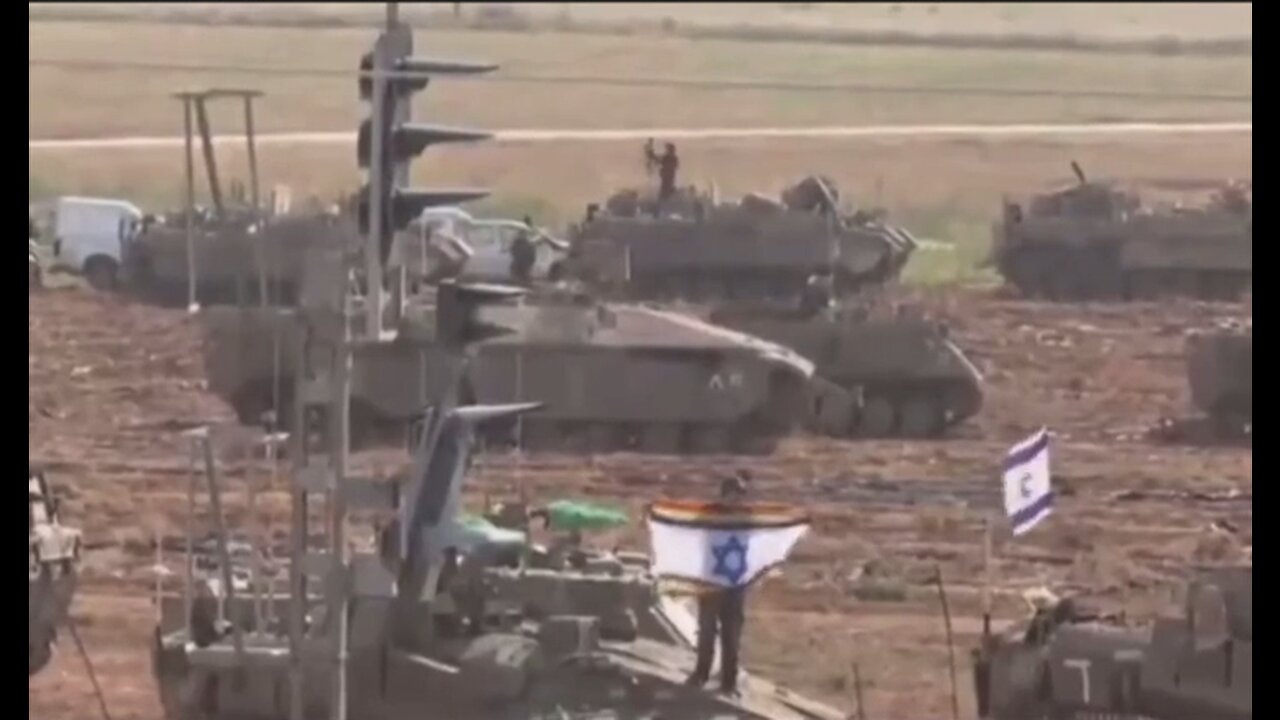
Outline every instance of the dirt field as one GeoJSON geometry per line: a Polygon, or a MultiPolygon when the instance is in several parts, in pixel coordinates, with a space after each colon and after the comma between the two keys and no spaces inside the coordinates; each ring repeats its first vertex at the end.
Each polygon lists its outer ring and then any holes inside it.
{"type": "MultiPolygon", "coordinates": [[[[1190,411],[1179,354],[1184,331],[1241,308],[1187,303],[1125,306],[1057,306],[999,299],[988,291],[960,290],[916,297],[945,320],[988,377],[987,402],[980,416],[952,439],[938,442],[844,442],[798,437],[769,459],[675,459],[614,455],[586,463],[567,457],[485,457],[471,496],[511,497],[520,482],[536,497],[590,497],[634,510],[659,493],[710,492],[721,472],[749,464],[764,496],[806,504],[815,512],[815,525],[781,576],[762,586],[751,604],[747,663],[806,692],[853,708],[852,665],[858,663],[869,718],[947,717],[946,649],[935,591],[928,581],[936,564],[948,581],[960,648],[962,709],[973,717],[965,649],[976,635],[981,509],[997,500],[993,467],[1009,444],[1043,424],[1054,430],[1055,483],[1063,496],[1055,515],[1023,540],[997,539],[998,615],[1012,619],[1023,612],[1014,593],[1043,582],[1143,616],[1170,604],[1188,563],[1230,561],[1252,545],[1251,449],[1170,447],[1145,440],[1144,431],[1161,416],[1184,416],[1190,411]],[[1217,520],[1230,520],[1240,531],[1232,537],[1209,528],[1217,520]],[[1245,492],[1233,501],[1215,493],[1245,492]]],[[[68,493],[68,515],[84,526],[90,546],[85,590],[74,606],[116,718],[157,718],[159,713],[149,675],[151,533],[179,534],[185,500],[186,452],[177,432],[194,422],[228,420],[230,411],[203,391],[194,322],[184,314],[143,307],[73,289],[33,295],[29,310],[29,456],[48,465],[53,482],[68,493]]],[[[30,682],[30,717],[90,717],[94,712],[84,672],[65,638],[53,665],[30,682]]],[[[230,470],[232,519],[242,518],[241,473],[230,470]]],[[[281,528],[287,505],[279,493],[267,499],[281,528]]],[[[642,548],[645,537],[637,524],[617,539],[642,548]]],[[[357,461],[386,467],[395,454],[384,452],[357,461]]]]}
{"type": "MultiPolygon", "coordinates": [[[[454,17],[454,3],[405,3],[400,6],[401,17],[434,26],[457,24],[523,25],[532,30],[554,27],[598,32],[641,31],[685,32],[738,30],[743,38],[760,37],[746,30],[764,27],[793,31],[858,31],[883,42],[907,38],[931,38],[938,42],[958,38],[1024,40],[1071,38],[1081,41],[1178,39],[1192,41],[1252,38],[1251,6],[1247,3],[1113,3],[1103,6],[1084,3],[1033,4],[1029,3],[716,3],[546,3],[540,4],[466,3],[459,17],[454,17]]],[[[380,5],[349,3],[154,3],[63,3],[56,7],[33,7],[31,18],[136,19],[199,22],[207,24],[294,24],[312,26],[377,23],[385,12],[380,5]]]]}
{"type": "MultiPolygon", "coordinates": [[[[1054,430],[1054,475],[1061,498],[1055,515],[1024,539],[997,538],[997,615],[1006,621],[1024,614],[1018,592],[1044,583],[1143,618],[1173,603],[1189,564],[1235,561],[1252,545],[1252,449],[1179,447],[1151,442],[1144,434],[1159,418],[1191,413],[1180,354],[1184,331],[1248,309],[1182,302],[1120,306],[1060,306],[1002,299],[984,289],[921,290],[914,297],[945,321],[988,378],[984,411],[946,442],[850,442],[797,436],[771,458],[484,457],[469,499],[511,497],[523,486],[534,498],[588,497],[633,511],[658,494],[709,493],[724,471],[750,466],[762,496],[808,505],[816,521],[781,576],[765,583],[751,600],[747,666],[852,711],[856,663],[868,719],[895,720],[948,717],[947,650],[932,574],[937,567],[947,580],[956,633],[962,717],[974,717],[966,651],[978,632],[981,519],[997,502],[996,464],[1009,445],[1042,425],[1054,430]],[[1229,521],[1239,532],[1211,530],[1214,521],[1229,521]]],[[[807,8],[556,3],[533,32],[417,31],[418,48],[426,54],[492,60],[524,81],[440,82],[419,102],[419,118],[480,127],[666,127],[1134,120],[1235,120],[1251,117],[1251,102],[980,95],[965,88],[1104,90],[1188,95],[1252,93],[1252,57],[1243,55],[1108,53],[692,39],[697,29],[749,25],[884,33],[1191,40],[1252,37],[1251,5],[804,4],[807,8]],[[701,90],[528,81],[528,76],[666,76],[894,86],[894,91],[701,90]],[[564,13],[594,28],[554,29],[564,13]]],[[[152,535],[178,536],[184,524],[188,453],[180,431],[198,423],[230,424],[231,411],[203,389],[198,332],[193,318],[72,289],[34,294],[29,307],[29,457],[45,464],[89,542],[85,588],[73,607],[116,719],[159,720],[150,668],[152,535]]],[[[919,252],[907,270],[911,280],[972,278],[1002,194],[1032,192],[1068,178],[1072,158],[1093,175],[1143,180],[1252,177],[1252,136],[985,140],[706,141],[681,144],[683,179],[730,195],[773,191],[809,172],[830,174],[859,205],[882,204],[916,235],[953,243],[953,251],[919,252]]],[[[171,13],[161,2],[151,6],[31,8],[30,57],[248,66],[241,74],[30,67],[29,124],[31,138],[179,133],[181,117],[169,94],[178,88],[246,84],[266,90],[258,125],[262,131],[353,130],[361,116],[352,76],[262,75],[255,67],[352,70],[374,33],[361,27],[270,28],[148,23],[36,21],[41,11],[171,13]]],[[[640,147],[629,143],[551,143],[434,149],[414,168],[421,183],[492,187],[488,209],[561,227],[613,189],[641,182],[640,147]]],[[[74,193],[129,197],[153,210],[178,202],[181,154],[176,151],[30,153],[31,194],[74,193]]],[[[358,183],[352,148],[270,148],[260,153],[265,178],[327,201],[358,183]]],[[[30,682],[30,718],[85,718],[97,716],[83,668],[65,634],[53,663],[30,682]]],[[[244,520],[244,470],[224,444],[232,522],[244,520]]],[[[288,500],[278,491],[263,502],[274,528],[283,528],[288,500]]],[[[638,524],[600,542],[645,547],[645,535],[638,524]]],[[[389,470],[399,464],[395,452],[359,456],[356,463],[389,470]]],[[[243,177],[244,155],[225,150],[223,177],[243,177]]],[[[369,12],[340,2],[300,12],[332,14],[369,12]]],[[[236,132],[240,118],[229,113],[214,117],[220,132],[236,132]]],[[[213,12],[241,12],[222,2],[213,12]]]]}
{"type": "MultiPolygon", "coordinates": [[[[499,62],[503,69],[490,79],[440,81],[423,96],[435,120],[493,127],[684,127],[752,125],[804,125],[906,122],[1094,121],[1106,119],[1237,119],[1248,116],[1250,102],[1208,102],[1202,95],[1252,96],[1252,57],[1170,57],[919,47],[846,46],[638,36],[587,36],[553,32],[419,31],[414,34],[419,53],[499,62]],[[502,76],[753,80],[778,84],[767,90],[734,90],[501,80],[502,76]],[[974,88],[1115,93],[1114,97],[993,96],[966,92],[974,88]],[[890,87],[912,93],[785,89],[797,83],[890,87]],[[1160,100],[1125,98],[1126,93],[1182,96],[1160,100]]],[[[33,22],[29,24],[30,59],[87,59],[90,68],[29,68],[29,120],[32,137],[70,137],[173,132],[180,127],[179,109],[169,95],[180,88],[249,84],[266,92],[257,123],[262,131],[328,130],[353,128],[364,110],[357,101],[353,72],[374,38],[371,29],[213,27],[136,23],[33,22]],[[109,67],[121,62],[244,67],[242,72],[169,72],[109,67]],[[338,73],[316,76],[267,74],[318,69],[338,73]]]]}

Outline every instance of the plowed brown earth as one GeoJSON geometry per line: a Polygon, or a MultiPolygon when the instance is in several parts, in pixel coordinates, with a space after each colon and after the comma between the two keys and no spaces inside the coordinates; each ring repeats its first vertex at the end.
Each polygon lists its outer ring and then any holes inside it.
{"type": "MultiPolygon", "coordinates": [[[[963,290],[921,297],[926,306],[950,322],[954,334],[987,375],[987,402],[980,416],[950,440],[934,442],[841,442],[800,436],[768,459],[678,459],[618,455],[587,462],[563,456],[484,458],[473,484],[474,496],[511,497],[522,483],[534,498],[589,497],[638,509],[656,494],[708,493],[723,472],[749,465],[763,496],[803,503],[814,511],[815,524],[779,577],[766,582],[752,599],[746,651],[748,666],[852,711],[856,663],[868,718],[949,718],[948,652],[932,573],[939,566],[947,584],[955,624],[962,716],[973,717],[966,650],[979,632],[977,590],[981,576],[981,519],[998,501],[995,467],[1007,446],[1043,424],[1054,430],[1054,480],[1062,496],[1054,516],[1030,534],[1012,542],[1002,529],[996,543],[997,616],[1012,619],[1025,612],[1016,592],[1038,584],[1081,593],[1142,618],[1171,603],[1191,564],[1235,561],[1252,545],[1251,449],[1162,446],[1144,435],[1157,418],[1191,414],[1180,356],[1184,331],[1242,308],[1178,302],[1124,306],[1056,305],[999,299],[989,291],[963,290]]],[[[73,608],[116,718],[160,718],[150,666],[152,533],[179,535],[184,521],[188,452],[180,430],[205,421],[229,422],[229,409],[203,389],[197,329],[189,316],[75,290],[33,295],[29,311],[29,452],[68,498],[68,518],[83,526],[88,542],[86,581],[73,608]]],[[[83,667],[64,635],[55,661],[30,683],[30,718],[89,718],[98,714],[83,667]]],[[[242,518],[241,476],[231,471],[232,521],[242,518]]],[[[268,503],[279,525],[286,515],[284,495],[276,494],[268,503]]],[[[640,522],[616,539],[643,547],[640,522]]]]}

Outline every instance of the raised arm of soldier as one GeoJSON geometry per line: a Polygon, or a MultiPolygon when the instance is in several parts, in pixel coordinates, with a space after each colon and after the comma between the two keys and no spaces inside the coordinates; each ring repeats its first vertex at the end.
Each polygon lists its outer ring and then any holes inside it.
{"type": "Polygon", "coordinates": [[[644,144],[643,149],[645,172],[647,176],[652,176],[658,167],[659,161],[659,157],[655,149],[655,143],[653,138],[649,138],[644,144]]]}

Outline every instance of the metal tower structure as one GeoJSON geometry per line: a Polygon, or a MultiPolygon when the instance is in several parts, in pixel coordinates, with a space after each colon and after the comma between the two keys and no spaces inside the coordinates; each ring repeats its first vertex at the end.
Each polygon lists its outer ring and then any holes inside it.
{"type": "MultiPolygon", "coordinates": [[[[425,90],[432,76],[483,73],[497,66],[413,57],[413,30],[398,19],[397,3],[388,3],[386,25],[372,48],[360,61],[359,98],[370,103],[370,115],[359,126],[356,161],[368,174],[357,199],[357,216],[362,243],[363,271],[341,263],[313,263],[299,307],[310,329],[302,347],[303,370],[298,375],[291,455],[294,465],[292,534],[291,595],[295,600],[315,597],[312,582],[319,582],[329,620],[325,645],[333,670],[330,702],[331,718],[346,720],[348,707],[347,668],[349,649],[352,572],[347,536],[348,512],[362,482],[349,476],[348,459],[350,444],[349,409],[352,357],[360,346],[392,341],[402,318],[404,303],[403,268],[387,273],[392,239],[426,208],[482,198],[488,191],[476,189],[419,189],[410,187],[410,162],[433,143],[480,141],[492,136],[485,132],[412,122],[411,102],[415,93],[425,90]],[[308,527],[312,506],[322,501],[327,519],[325,548],[312,547],[308,539],[318,534],[308,527]],[[390,274],[391,303],[386,301],[390,274]],[[351,281],[363,273],[363,283],[351,281]]],[[[304,715],[305,602],[292,602],[289,614],[291,714],[297,720],[304,715]]],[[[442,307],[436,312],[443,319],[452,314],[442,307]]]]}

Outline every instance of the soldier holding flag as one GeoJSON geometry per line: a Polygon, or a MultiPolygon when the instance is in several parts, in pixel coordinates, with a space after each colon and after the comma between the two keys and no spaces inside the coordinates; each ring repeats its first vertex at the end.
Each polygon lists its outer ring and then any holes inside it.
{"type": "Polygon", "coordinates": [[[747,477],[744,472],[721,483],[720,496],[716,502],[663,500],[651,504],[648,515],[653,551],[653,572],[668,589],[686,590],[698,595],[697,663],[686,684],[700,688],[709,679],[717,636],[721,644],[720,691],[729,694],[737,693],[739,642],[745,618],[744,607],[746,590],[772,568],[781,564],[808,528],[808,514],[778,503],[746,503],[747,477]]]}

